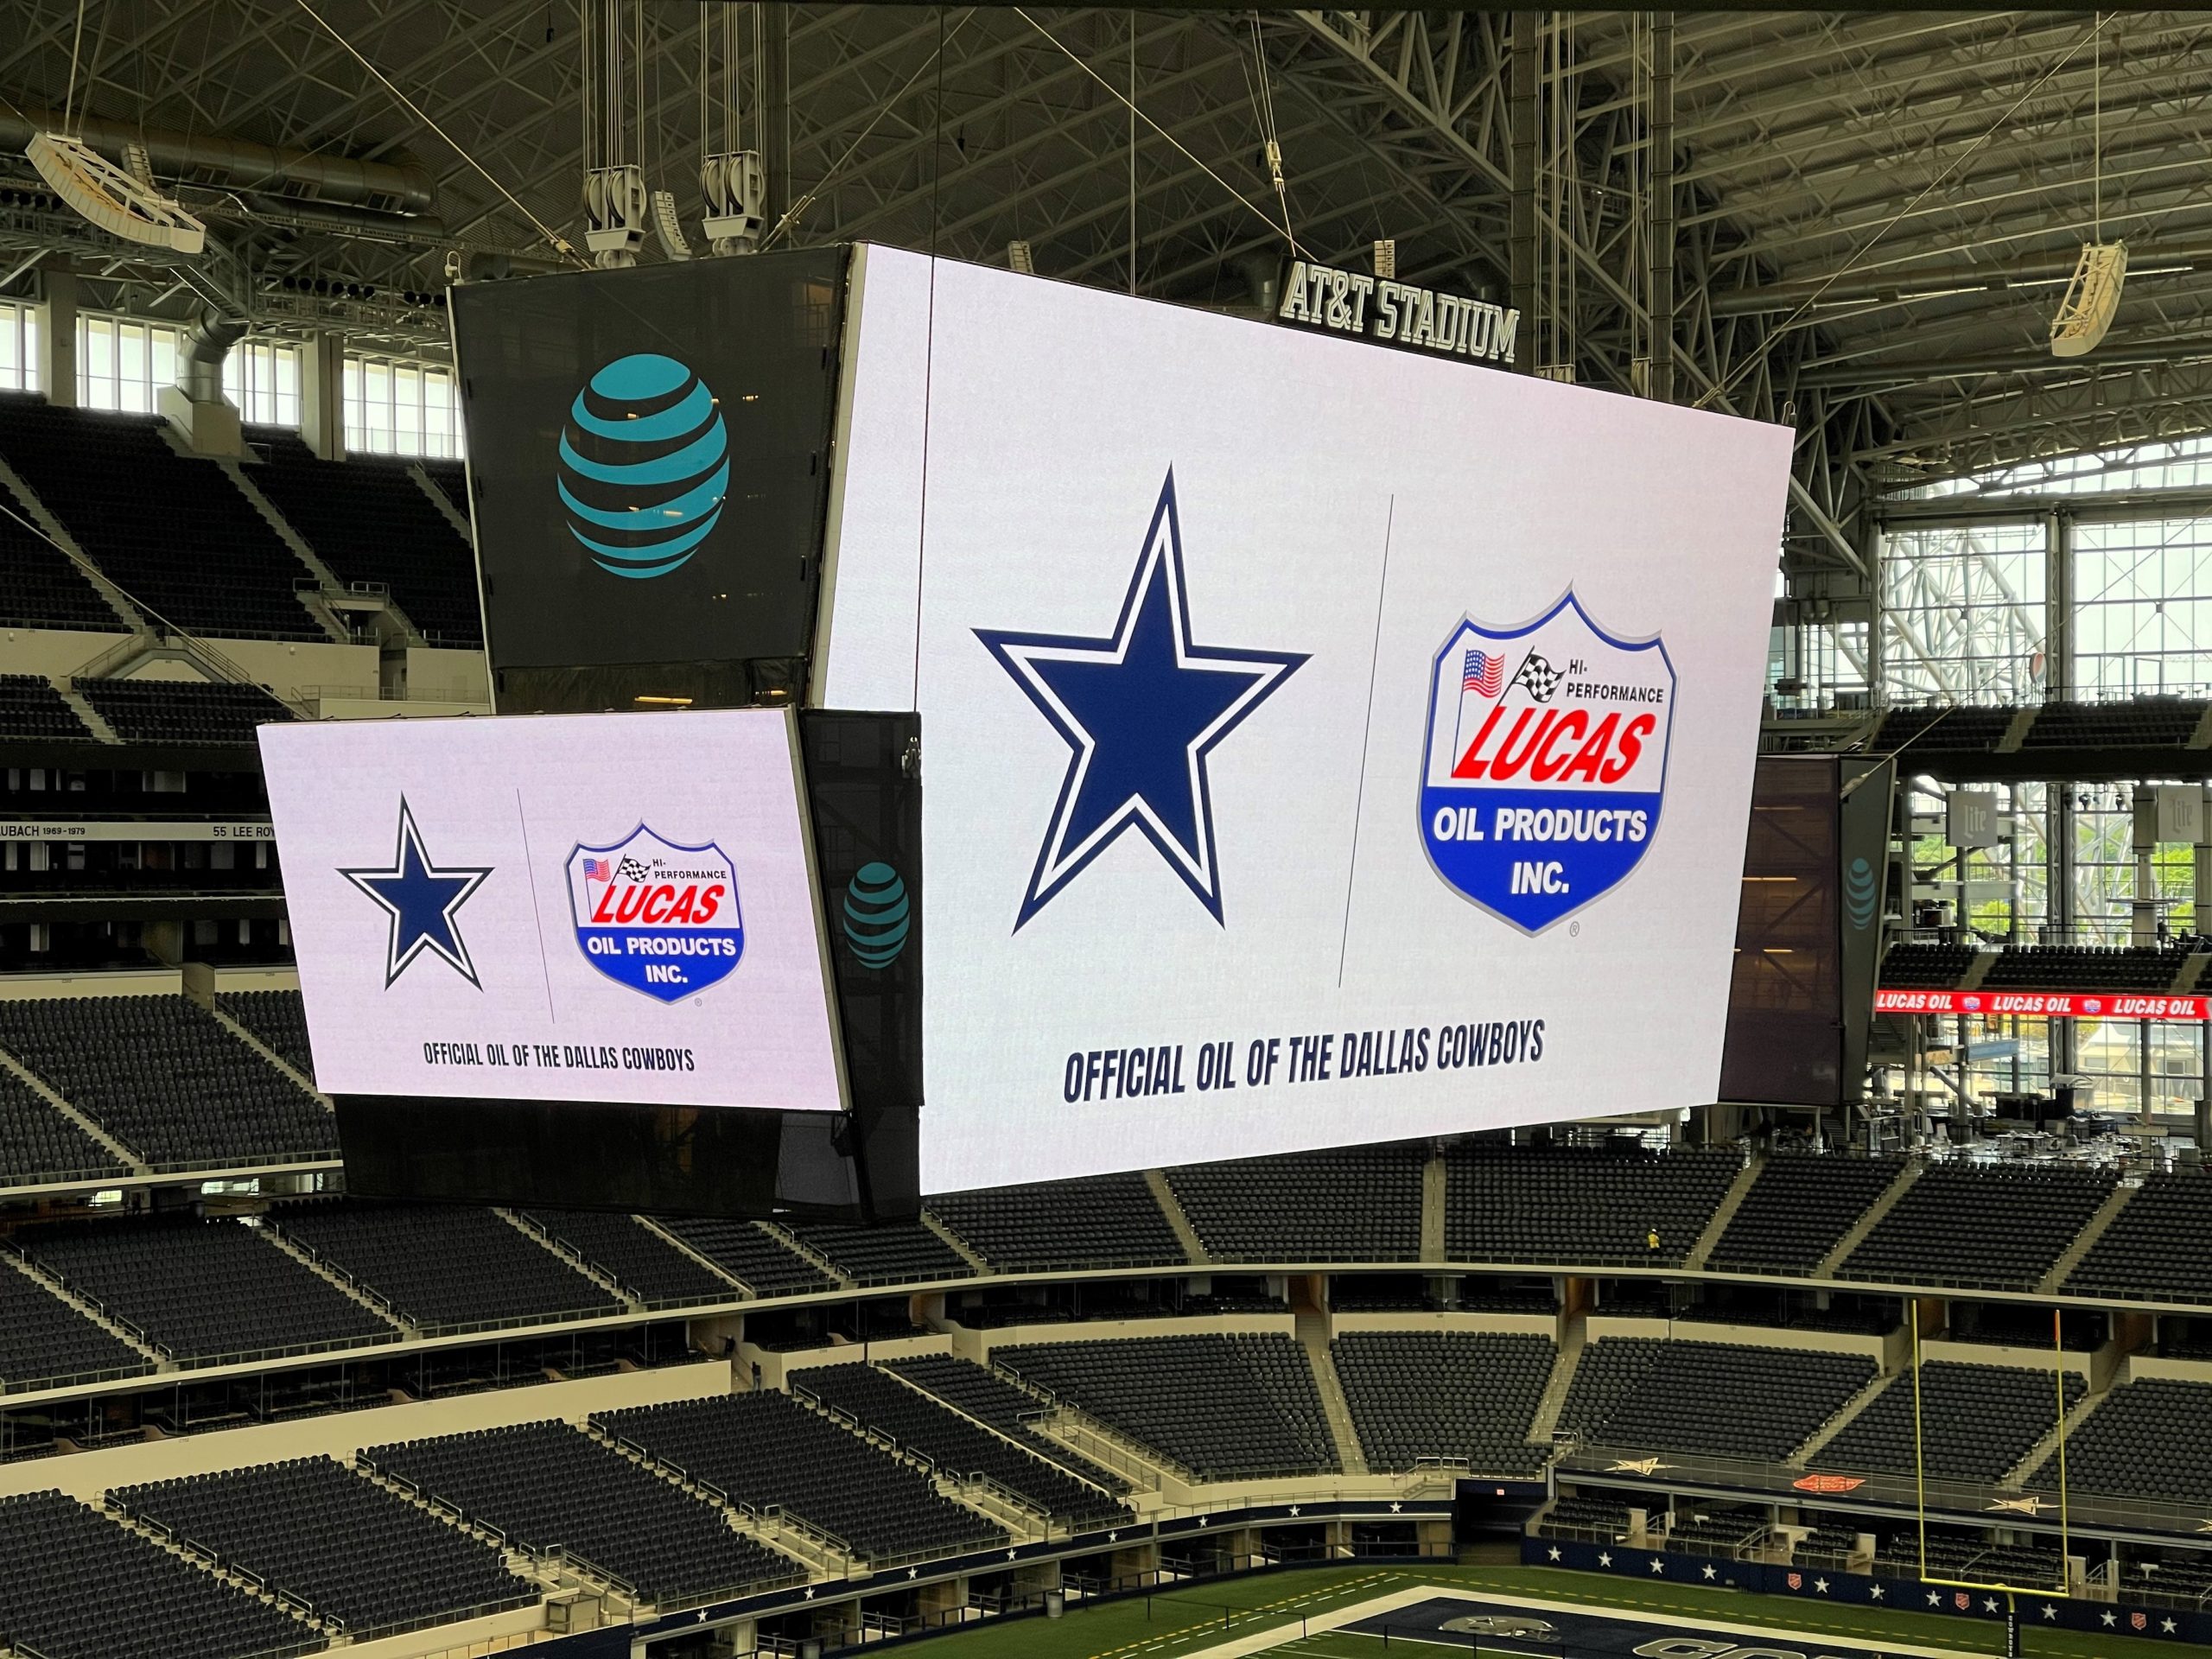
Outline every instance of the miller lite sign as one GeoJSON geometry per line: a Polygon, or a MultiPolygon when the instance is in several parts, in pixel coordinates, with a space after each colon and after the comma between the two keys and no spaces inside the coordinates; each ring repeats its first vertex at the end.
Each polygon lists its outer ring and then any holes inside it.
{"type": "Polygon", "coordinates": [[[629,988],[671,1004],[727,979],[739,964],[745,944],[734,868],[728,855],[713,842],[694,846],[671,842],[641,823],[627,838],[606,847],[576,846],[568,860],[567,873],[577,945],[588,963],[601,973],[629,988]]]}
{"type": "Polygon", "coordinates": [[[1598,626],[1571,589],[1543,613],[1517,626],[1497,629],[1465,617],[1451,631],[1433,661],[1420,812],[1421,831],[1432,865],[1447,885],[1479,906],[1531,935],[1540,932],[1612,890],[1640,863],[1656,833],[1663,798],[1676,678],[1661,639],[1621,639],[1598,626]]]}

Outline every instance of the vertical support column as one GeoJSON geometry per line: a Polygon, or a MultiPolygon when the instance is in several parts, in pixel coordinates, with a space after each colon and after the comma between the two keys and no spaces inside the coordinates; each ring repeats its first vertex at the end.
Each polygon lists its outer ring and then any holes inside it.
{"type": "Polygon", "coordinates": [[[792,203],[791,156],[790,7],[786,0],[764,0],[761,5],[763,56],[760,75],[762,106],[760,118],[766,197],[762,224],[772,232],[792,203]]]}
{"type": "Polygon", "coordinates": [[[2133,893],[2130,911],[2130,944],[2138,946],[2153,946],[2157,942],[2158,897],[2154,864],[2158,839],[2156,800],[2152,792],[2139,779],[2134,786],[2132,820],[2133,893]]]}
{"type": "Polygon", "coordinates": [[[1856,516],[1853,538],[1868,577],[1868,632],[1866,648],[1867,691],[1871,703],[1878,703],[1884,696],[1885,651],[1885,595],[1882,580],[1885,540],[1884,524],[1873,511],[1862,504],[1856,516]]]}
{"type": "MultiPolygon", "coordinates": [[[[2074,588],[2070,518],[2056,511],[2045,516],[2045,695],[2056,699],[2072,694],[2075,677],[2073,620],[2074,588]]],[[[2070,939],[2076,918],[2075,809],[2071,793],[2061,786],[2047,785],[2047,874],[2048,916],[2058,940],[2070,939]]],[[[2075,1026],[2071,1019],[2050,1021],[2048,1047],[2053,1075],[2074,1072],[2076,1059],[2075,1026]]]]}
{"type": "Polygon", "coordinates": [[[1647,298],[1650,314],[1649,397],[1662,403],[1673,401],[1675,219],[1674,165],[1675,88],[1675,14],[1667,10],[1653,15],[1651,104],[1649,130],[1650,150],[1650,200],[1649,225],[1647,298]]]}
{"type": "Polygon", "coordinates": [[[77,407],[79,400],[76,371],[78,285],[74,272],[56,263],[41,272],[45,298],[38,344],[40,385],[48,403],[56,407],[77,407]]]}
{"type": "Polygon", "coordinates": [[[1511,14],[1509,92],[1510,163],[1509,264],[1512,307],[1519,313],[1519,368],[1532,372],[1538,356],[1536,343],[1536,215],[1535,183],[1537,148],[1540,11],[1517,11],[1511,14]]]}
{"type": "Polygon", "coordinates": [[[2075,688],[2075,634],[2073,621],[2075,588],[2072,556],[2071,515],[2056,511],[2045,515],[2046,563],[2045,641],[2045,696],[2055,699],[2070,696],[2075,688]]]}
{"type": "Polygon", "coordinates": [[[344,338],[330,331],[315,335],[302,351],[302,437],[315,455],[327,461],[345,458],[344,401],[344,338]]]}
{"type": "Polygon", "coordinates": [[[2199,830],[2192,849],[2193,912],[2190,931],[2201,935],[2212,931],[2212,784],[2200,784],[2199,830]]]}

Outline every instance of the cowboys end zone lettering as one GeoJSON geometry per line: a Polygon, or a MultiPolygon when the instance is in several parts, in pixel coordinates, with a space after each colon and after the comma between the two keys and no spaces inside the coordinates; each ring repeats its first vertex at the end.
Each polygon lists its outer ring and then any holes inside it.
{"type": "Polygon", "coordinates": [[[1478,906],[1532,935],[1611,891],[1638,865],[1656,831],[1663,797],[1675,679],[1661,639],[1619,640],[1599,627],[1571,590],[1533,622],[1499,631],[1463,618],[1433,659],[1419,819],[1431,864],[1447,884],[1478,906]]]}
{"type": "Polygon", "coordinates": [[[733,863],[714,842],[692,846],[668,842],[642,824],[626,839],[606,847],[575,846],[565,867],[578,946],[593,967],[620,983],[671,1004],[716,984],[736,969],[745,940],[733,863]]]}

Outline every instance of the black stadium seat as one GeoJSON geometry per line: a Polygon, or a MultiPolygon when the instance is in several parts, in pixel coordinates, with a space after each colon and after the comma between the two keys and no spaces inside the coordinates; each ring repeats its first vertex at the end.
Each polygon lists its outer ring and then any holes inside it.
{"type": "Polygon", "coordinates": [[[296,989],[229,991],[218,995],[217,1007],[303,1075],[313,1077],[313,1063],[301,995],[296,989]]]}
{"type": "Polygon", "coordinates": [[[1592,1342],[1580,1357],[1558,1425],[1598,1444],[1643,1454],[1672,1451],[1778,1464],[1834,1415],[1876,1373],[1875,1362],[1863,1354],[1736,1346],[1718,1343],[1611,1337],[1592,1342]]]}
{"type": "Polygon", "coordinates": [[[938,1493],[922,1471],[783,1394],[753,1393],[596,1414],[594,1426],[658,1461],[714,1484],[733,1499],[756,1508],[779,1507],[841,1541],[861,1558],[880,1566],[933,1553],[950,1554],[1003,1543],[1006,1535],[996,1525],[938,1493]]]}
{"type": "Polygon", "coordinates": [[[1036,1432],[1033,1425],[1047,1414],[1044,1402],[995,1372],[972,1362],[947,1355],[919,1356],[887,1363],[885,1368],[966,1416],[1109,1491],[1119,1494],[1128,1491],[1128,1483],[1119,1476],[1036,1432]]]}
{"type": "Polygon", "coordinates": [[[35,1279],[5,1262],[0,1262],[0,1393],[16,1393],[78,1382],[151,1373],[156,1363],[86,1317],[35,1279]]]}
{"type": "Polygon", "coordinates": [[[149,1339],[180,1358],[212,1363],[389,1341],[398,1334],[393,1325],[345,1294],[240,1221],[188,1217],[96,1226],[66,1224],[22,1237],[27,1255],[45,1272],[144,1332],[149,1339]]]}
{"type": "MultiPolygon", "coordinates": [[[[84,742],[92,741],[93,734],[52,683],[42,675],[0,673],[0,739],[10,738],[84,742]]],[[[0,569],[4,569],[7,556],[4,548],[0,548],[0,569]]]]}
{"type": "Polygon", "coordinates": [[[1547,1337],[1470,1332],[1364,1332],[1339,1335],[1331,1344],[1335,1364],[1368,1466],[1375,1471],[1410,1469],[1425,1458],[1465,1459],[1471,1474],[1529,1478],[1539,1477],[1549,1449],[1529,1444],[1528,1433],[1555,1359],[1555,1346],[1547,1337]]]}
{"type": "Polygon", "coordinates": [[[425,1331],[455,1332],[617,1313],[621,1306],[609,1292],[492,1211],[456,1205],[378,1205],[342,1202],[285,1208],[271,1217],[287,1238],[384,1300],[408,1323],[425,1331]]]}
{"type": "Polygon", "coordinates": [[[1929,1165],[1843,1262],[1838,1274],[1843,1279],[1891,1280],[2025,1291],[2034,1287],[2109,1195],[2113,1179],[2111,1172],[2073,1166],[1952,1163],[1929,1165]]]}
{"type": "Polygon", "coordinates": [[[120,632],[125,627],[122,619],[67,552],[23,521],[29,516],[4,488],[0,486],[0,627],[120,632]]]}
{"type": "MultiPolygon", "coordinates": [[[[1818,1454],[1819,1467],[1847,1475],[1866,1472],[1908,1473],[1923,1465],[1929,1478],[1992,1484],[2011,1470],[2058,1421],[2059,1384],[2049,1370],[1937,1361],[1921,1365],[1916,1382],[1910,1370],[1891,1380],[1818,1454]],[[1920,1462],[1916,1464],[1916,1429],[1920,1462]]],[[[2064,1373],[2065,1401],[2069,1410],[2087,1387],[2079,1372],[2064,1373]]]]}
{"type": "Polygon", "coordinates": [[[1618,1139],[1603,1147],[1517,1147],[1482,1144],[1453,1152],[1447,1165],[1446,1246],[1452,1258],[1465,1262],[1607,1263],[1679,1266],[1716,1211],[1743,1163],[1732,1147],[1656,1153],[1618,1139]]]}
{"type": "Polygon", "coordinates": [[[359,454],[338,462],[320,461],[297,435],[278,429],[255,429],[249,436],[264,463],[248,468],[250,480],[342,583],[383,583],[410,621],[434,644],[454,646],[478,646],[483,639],[474,556],[470,544],[410,474],[408,461],[359,454]]]}
{"type": "Polygon", "coordinates": [[[335,1119],[326,1107],[223,1027],[207,1011],[181,995],[54,997],[0,1001],[0,1044],[73,1105],[159,1170],[296,1162],[336,1155],[335,1119]]]}
{"type": "Polygon", "coordinates": [[[659,1605],[709,1599],[791,1582],[804,1575],[796,1563],[731,1528],[725,1512],[562,1421],[539,1422],[367,1448],[359,1456],[361,1465],[442,1503],[470,1520],[497,1529],[512,1544],[537,1555],[561,1550],[596,1573],[632,1586],[641,1599],[659,1605]]]}
{"type": "Polygon", "coordinates": [[[507,1570],[495,1549],[326,1457],[314,1457],[111,1491],[110,1505],[197,1552],[206,1552],[296,1598],[322,1619],[336,1622],[355,1641],[531,1605],[541,1598],[538,1587],[507,1570]]]}
{"type": "Polygon", "coordinates": [[[270,693],[259,686],[180,680],[86,679],[73,682],[73,687],[125,742],[194,747],[207,745],[253,745],[258,725],[291,721],[295,715],[270,693]]]}
{"type": "Polygon", "coordinates": [[[181,455],[164,435],[162,417],[55,408],[33,398],[0,397],[0,458],[10,465],[105,575],[164,621],[189,631],[213,635],[324,641],[330,639],[296,595],[295,586],[312,575],[214,461],[181,455]],[[180,541],[178,526],[194,525],[194,541],[180,541]]]}
{"type": "Polygon", "coordinates": [[[1070,1180],[931,1196],[925,1207],[932,1217],[996,1267],[1008,1271],[1046,1270],[1077,1266],[1136,1266],[1181,1264],[1184,1250],[1141,1173],[1129,1172],[1070,1180]]]}
{"type": "Polygon", "coordinates": [[[287,1611],[260,1599],[56,1490],[0,1499],[0,1626],[15,1652],[46,1659],[175,1659],[183,1655],[276,1659],[321,1650],[328,1638],[287,1611]]]}
{"type": "Polygon", "coordinates": [[[1298,1344],[1287,1336],[1210,1334],[1025,1345],[998,1350],[993,1358],[1029,1384],[1046,1389],[1205,1478],[1221,1479],[1332,1471],[1339,1466],[1310,1365],[1298,1344]]]}
{"type": "Polygon", "coordinates": [[[1074,1526],[1104,1525],[1130,1518],[1130,1512],[1109,1491],[1090,1484],[1005,1436],[991,1432],[883,1369],[861,1363],[808,1368],[798,1373],[792,1384],[827,1405],[851,1414],[858,1422],[929,1457],[940,1469],[960,1475],[978,1474],[988,1477],[1035,1510],[1059,1522],[1074,1526]]]}
{"type": "Polygon", "coordinates": [[[1415,1260],[1419,1257],[1422,1179],[1428,1149],[1422,1144],[1363,1147],[1185,1166],[1166,1172],[1168,1183],[1195,1231],[1216,1260],[1259,1262],[1415,1260]]]}

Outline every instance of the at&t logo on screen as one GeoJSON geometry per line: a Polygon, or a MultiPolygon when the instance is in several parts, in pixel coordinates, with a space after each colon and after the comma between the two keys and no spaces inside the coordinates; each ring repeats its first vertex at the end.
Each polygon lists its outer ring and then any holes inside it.
{"type": "Polygon", "coordinates": [[[743,952],[744,937],[734,868],[727,854],[713,842],[696,846],[671,842],[642,824],[625,840],[605,847],[576,846],[569,858],[566,870],[578,947],[589,964],[613,980],[666,1002],[675,1002],[717,984],[736,969],[743,952]]]}
{"type": "Polygon", "coordinates": [[[560,438],[558,490],[571,534],[602,570],[623,578],[645,579],[668,575],[685,564],[719,521],[730,478],[725,424],[714,395],[687,365],[665,355],[638,353],[604,365],[575,396],[560,438]]]}
{"type": "Polygon", "coordinates": [[[1497,629],[1463,618],[1433,658],[1420,817],[1424,844],[1437,874],[1465,898],[1528,933],[1538,933],[1611,890],[1637,866],[1652,841],[1662,804],[1675,684],[1674,669],[1660,639],[1622,639],[1599,627],[1571,590],[1532,622],[1497,629]]]}

